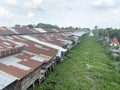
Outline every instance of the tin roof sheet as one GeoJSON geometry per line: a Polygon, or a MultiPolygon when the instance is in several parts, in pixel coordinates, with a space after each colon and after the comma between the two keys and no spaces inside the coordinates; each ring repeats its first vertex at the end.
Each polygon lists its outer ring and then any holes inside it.
{"type": "Polygon", "coordinates": [[[4,89],[4,88],[13,82],[17,80],[17,78],[10,75],[2,71],[0,71],[0,90],[4,89]]]}
{"type": "Polygon", "coordinates": [[[19,34],[14,28],[10,27],[6,27],[8,30],[14,32],[15,34],[19,34]]]}
{"type": "Polygon", "coordinates": [[[25,36],[21,36],[28,39],[34,41],[43,45],[45,45],[49,47],[54,48],[58,50],[60,50],[64,52],[68,51],[67,50],[59,46],[46,42],[41,41],[36,38],[33,37],[28,35],[23,35],[25,36]]]}
{"type": "Polygon", "coordinates": [[[5,27],[0,27],[0,34],[3,35],[14,34],[14,32],[10,31],[5,27]]]}
{"type": "Polygon", "coordinates": [[[81,31],[82,32],[78,31],[71,34],[74,35],[75,35],[80,37],[86,33],[87,32],[81,31]]]}
{"type": "Polygon", "coordinates": [[[19,33],[20,34],[25,34],[36,33],[34,32],[33,31],[33,30],[29,28],[19,27],[15,28],[17,27],[12,28],[16,30],[15,31],[19,33]]]}
{"type": "Polygon", "coordinates": [[[25,76],[34,70],[42,65],[44,60],[45,60],[45,59],[39,56],[39,60],[35,58],[35,55],[31,55],[27,53],[23,52],[22,53],[13,55],[11,56],[5,57],[0,59],[0,70],[5,72],[19,79],[23,78],[25,76]]]}
{"type": "Polygon", "coordinates": [[[34,37],[40,40],[41,41],[42,41],[54,44],[55,45],[62,47],[66,45],[67,44],[63,41],[57,40],[55,36],[57,35],[54,34],[46,34],[42,35],[31,35],[34,37]]]}
{"type": "Polygon", "coordinates": [[[44,30],[45,29],[39,28],[33,28],[33,29],[42,33],[48,32],[44,30]]]}
{"type": "Polygon", "coordinates": [[[9,57],[5,57],[0,59],[0,63],[4,64],[8,66],[12,65],[12,66],[25,70],[30,70],[31,68],[18,63],[19,62],[22,60],[14,56],[7,56],[9,57]]]}

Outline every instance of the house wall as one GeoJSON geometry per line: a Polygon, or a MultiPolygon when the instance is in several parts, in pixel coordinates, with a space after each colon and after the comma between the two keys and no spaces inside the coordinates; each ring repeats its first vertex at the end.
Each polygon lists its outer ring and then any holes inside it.
{"type": "Polygon", "coordinates": [[[18,81],[16,81],[12,83],[3,89],[1,90],[20,90],[19,86],[18,81]]]}
{"type": "Polygon", "coordinates": [[[36,79],[37,81],[41,75],[41,68],[40,67],[38,68],[29,74],[21,80],[19,82],[21,86],[21,90],[25,90],[31,86],[31,85],[35,83],[36,79]]]}

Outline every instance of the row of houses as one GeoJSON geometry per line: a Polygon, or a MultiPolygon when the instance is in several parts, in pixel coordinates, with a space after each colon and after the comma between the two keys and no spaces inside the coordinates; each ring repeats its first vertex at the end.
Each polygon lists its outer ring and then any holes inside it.
{"type": "Polygon", "coordinates": [[[72,31],[68,30],[69,31],[63,30],[48,29],[34,28],[20,28],[22,27],[16,28],[4,27],[0,27],[0,90],[25,90],[32,86],[34,90],[34,84],[36,81],[39,85],[43,79],[44,80],[46,75],[53,70],[56,64],[62,61],[64,56],[66,52],[70,50],[77,45],[80,41],[82,36],[90,32],[86,31],[88,30],[81,31],[83,30],[76,30],[72,31]]]}

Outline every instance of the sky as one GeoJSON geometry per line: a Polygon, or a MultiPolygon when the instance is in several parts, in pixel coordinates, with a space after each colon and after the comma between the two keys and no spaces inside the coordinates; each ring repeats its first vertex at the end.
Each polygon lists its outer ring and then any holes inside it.
{"type": "Polygon", "coordinates": [[[61,27],[71,26],[75,27],[79,27],[86,28],[84,27],[90,28],[94,28],[96,25],[102,28],[111,27],[116,28],[120,28],[120,1],[118,0],[0,0],[0,26],[14,26],[15,24],[19,24],[23,25],[32,24],[43,23],[47,23],[57,25],[61,27]]]}

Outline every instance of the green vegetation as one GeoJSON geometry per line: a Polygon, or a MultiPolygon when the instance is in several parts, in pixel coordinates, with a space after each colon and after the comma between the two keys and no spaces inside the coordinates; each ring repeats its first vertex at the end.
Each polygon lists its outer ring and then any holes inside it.
{"type": "MultiPolygon", "coordinates": [[[[71,30],[81,30],[81,28],[82,27],[75,27],[71,26],[65,27],[60,27],[57,25],[48,24],[44,23],[39,23],[36,25],[32,24],[24,25],[17,24],[13,27],[23,27],[36,28],[49,29],[57,29],[60,30],[58,29],[71,30]]],[[[89,28],[82,28],[83,29],[91,30],[89,28]]]]}
{"type": "Polygon", "coordinates": [[[64,59],[64,63],[57,65],[54,71],[55,72],[50,73],[50,74],[46,79],[41,85],[40,87],[36,87],[36,90],[119,90],[120,88],[120,75],[115,68],[114,63],[105,53],[105,48],[103,47],[96,41],[95,37],[91,37],[87,36],[82,41],[74,50],[70,51],[64,59]]]}
{"type": "Polygon", "coordinates": [[[116,61],[116,71],[117,69],[120,73],[120,45],[116,46],[112,45],[115,37],[116,38],[117,38],[120,43],[120,29],[108,28],[102,29],[104,28],[98,28],[98,26],[95,26],[94,30],[93,31],[93,32],[95,36],[101,45],[102,43],[103,47],[104,45],[106,49],[106,53],[111,59],[116,61]],[[115,53],[114,50],[117,50],[115,53]]]}
{"type": "Polygon", "coordinates": [[[109,37],[111,39],[113,39],[115,36],[119,41],[120,43],[120,29],[107,28],[103,29],[104,28],[100,28],[96,27],[98,28],[94,27],[96,28],[93,30],[93,32],[96,37],[102,39],[100,38],[109,37]]]}
{"type": "Polygon", "coordinates": [[[38,23],[36,26],[36,28],[40,28],[47,29],[53,28],[51,29],[61,29],[56,25],[46,24],[42,23],[38,23]]]}
{"type": "Polygon", "coordinates": [[[23,27],[36,28],[34,27],[38,28],[49,29],[59,29],[61,28],[56,25],[49,24],[39,23],[36,25],[30,24],[26,25],[22,25],[16,24],[15,27],[23,27]]]}

